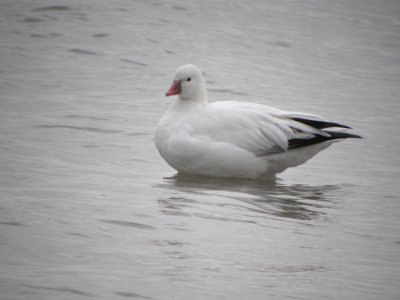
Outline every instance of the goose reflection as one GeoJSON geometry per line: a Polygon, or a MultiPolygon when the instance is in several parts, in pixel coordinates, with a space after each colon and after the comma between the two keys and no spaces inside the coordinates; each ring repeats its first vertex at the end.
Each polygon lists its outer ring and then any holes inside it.
{"type": "Polygon", "coordinates": [[[275,219],[300,222],[307,225],[314,225],[309,221],[319,218],[325,217],[328,209],[336,207],[332,197],[342,188],[336,185],[323,185],[313,186],[301,184],[286,184],[277,179],[272,179],[268,181],[263,181],[211,178],[176,175],[164,179],[162,183],[156,185],[168,193],[158,200],[162,211],[164,214],[192,216],[223,221],[235,221],[261,224],[261,219],[275,219]],[[221,207],[231,208],[235,211],[221,211],[221,207]]]}

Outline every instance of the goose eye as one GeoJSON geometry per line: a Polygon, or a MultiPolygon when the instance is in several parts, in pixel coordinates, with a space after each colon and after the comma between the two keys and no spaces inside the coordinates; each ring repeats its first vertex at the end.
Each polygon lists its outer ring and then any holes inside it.
{"type": "Polygon", "coordinates": [[[185,80],[187,81],[191,81],[191,77],[189,77],[185,80]]]}

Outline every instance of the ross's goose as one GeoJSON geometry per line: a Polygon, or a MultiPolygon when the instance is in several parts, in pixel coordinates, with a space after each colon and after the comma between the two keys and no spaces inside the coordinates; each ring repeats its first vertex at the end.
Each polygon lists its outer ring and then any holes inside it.
{"type": "Polygon", "coordinates": [[[348,138],[360,138],[360,136],[334,129],[350,127],[311,114],[285,111],[259,104],[241,102],[227,101],[208,103],[205,80],[201,72],[196,66],[189,64],[180,67],[176,72],[171,88],[167,91],[166,96],[178,95],[178,99],[171,106],[161,119],[157,127],[155,135],[155,143],[159,152],[169,165],[181,173],[195,175],[201,175],[217,177],[252,178],[268,177],[281,172],[290,167],[294,167],[302,164],[336,141],[348,138]]]}

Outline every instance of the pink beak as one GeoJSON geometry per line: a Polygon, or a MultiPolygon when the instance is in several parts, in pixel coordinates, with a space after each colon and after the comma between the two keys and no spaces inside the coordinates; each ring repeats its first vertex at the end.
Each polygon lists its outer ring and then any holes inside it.
{"type": "Polygon", "coordinates": [[[165,95],[168,96],[177,95],[181,94],[181,81],[173,81],[172,85],[171,86],[168,91],[167,91],[165,95]]]}

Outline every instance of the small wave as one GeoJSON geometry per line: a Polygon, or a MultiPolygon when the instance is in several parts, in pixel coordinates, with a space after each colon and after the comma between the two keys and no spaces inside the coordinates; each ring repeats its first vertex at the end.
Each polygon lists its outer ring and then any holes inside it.
{"type": "Polygon", "coordinates": [[[68,293],[81,296],[93,296],[93,294],[79,290],[71,288],[65,287],[57,287],[41,286],[29,285],[25,285],[28,287],[34,289],[39,289],[53,291],[68,293]]]}
{"type": "Polygon", "coordinates": [[[151,297],[142,295],[137,293],[131,292],[122,292],[116,291],[118,292],[113,292],[117,295],[124,297],[133,298],[149,300],[154,299],[151,297]]]}
{"type": "Polygon", "coordinates": [[[145,133],[138,132],[134,132],[132,133],[128,133],[125,135],[130,136],[146,136],[149,134],[145,133]]]}
{"type": "Polygon", "coordinates": [[[24,224],[17,222],[0,222],[0,225],[13,226],[25,226],[24,224]]]}
{"type": "Polygon", "coordinates": [[[145,63],[140,62],[128,59],[122,58],[120,60],[127,63],[134,64],[140,66],[147,66],[147,64],[145,63]]]}
{"type": "Polygon", "coordinates": [[[36,125],[32,127],[35,128],[45,128],[54,129],[61,128],[77,130],[88,131],[103,133],[119,133],[123,131],[112,129],[106,129],[94,127],[72,126],[74,125],[36,125]]]}
{"type": "Polygon", "coordinates": [[[248,95],[245,93],[239,92],[229,89],[220,89],[216,88],[212,89],[212,88],[208,90],[210,91],[218,93],[227,93],[237,95],[248,95]]]}
{"type": "Polygon", "coordinates": [[[34,17],[27,17],[23,19],[22,22],[27,23],[35,23],[44,22],[44,20],[40,18],[34,17]]]}
{"type": "Polygon", "coordinates": [[[75,232],[66,232],[66,234],[73,236],[81,237],[85,238],[89,238],[90,237],[86,235],[81,233],[75,232]]]}
{"type": "Polygon", "coordinates": [[[36,38],[47,38],[47,36],[42,34],[33,33],[29,35],[31,36],[29,37],[36,38]]]}
{"type": "Polygon", "coordinates": [[[50,35],[48,36],[59,37],[64,35],[62,33],[52,32],[48,34],[50,35]]]}
{"type": "Polygon", "coordinates": [[[99,55],[99,53],[93,51],[87,50],[76,48],[70,48],[72,49],[68,49],[67,51],[79,54],[90,55],[99,55]]]}
{"type": "Polygon", "coordinates": [[[40,7],[32,9],[31,10],[32,12],[36,12],[53,11],[68,11],[72,10],[72,8],[68,6],[60,5],[52,5],[50,6],[40,7]]]}
{"type": "Polygon", "coordinates": [[[140,223],[132,222],[128,221],[112,220],[100,220],[101,222],[108,223],[121,226],[137,228],[140,229],[155,230],[156,228],[152,226],[140,223]]]}
{"type": "Polygon", "coordinates": [[[108,120],[110,119],[98,117],[92,116],[79,115],[73,114],[69,114],[64,116],[66,118],[86,119],[91,120],[98,120],[103,121],[108,120]]]}
{"type": "Polygon", "coordinates": [[[93,34],[92,37],[100,38],[104,38],[109,36],[109,34],[99,33],[101,34],[93,34]]]}
{"type": "Polygon", "coordinates": [[[171,7],[173,8],[171,9],[177,10],[184,11],[188,10],[186,8],[181,6],[175,5],[171,7]]]}

